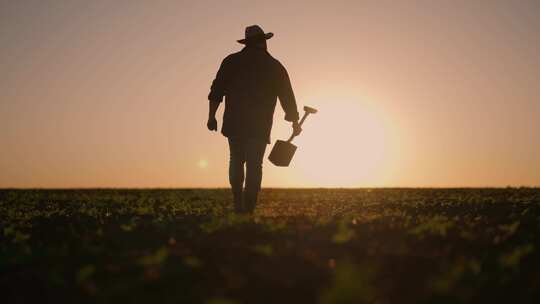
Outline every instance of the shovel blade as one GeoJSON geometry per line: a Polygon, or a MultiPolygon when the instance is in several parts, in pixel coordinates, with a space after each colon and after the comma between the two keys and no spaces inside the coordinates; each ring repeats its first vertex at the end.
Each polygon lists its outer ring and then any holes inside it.
{"type": "Polygon", "coordinates": [[[294,144],[281,140],[277,140],[268,158],[274,165],[282,167],[287,167],[290,163],[292,159],[297,148],[294,144]]]}

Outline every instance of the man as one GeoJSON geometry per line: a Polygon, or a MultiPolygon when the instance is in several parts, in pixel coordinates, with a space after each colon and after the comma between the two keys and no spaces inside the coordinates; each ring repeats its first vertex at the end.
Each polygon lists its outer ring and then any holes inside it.
{"type": "Polygon", "coordinates": [[[223,61],[212,84],[209,96],[209,116],[207,124],[208,130],[217,131],[217,122],[215,115],[219,105],[225,96],[225,108],[221,133],[228,138],[230,153],[229,178],[234,199],[235,211],[241,213],[247,212],[252,213],[255,208],[262,178],[262,163],[266,146],[269,143],[274,111],[278,96],[281,105],[285,112],[285,120],[292,122],[293,132],[296,136],[301,133],[301,129],[298,123],[299,116],[294,95],[286,69],[268,53],[266,41],[272,37],[274,33],[266,33],[257,25],[246,27],[245,38],[237,41],[245,46],[241,51],[227,56],[223,61]],[[244,174],[244,164],[247,168],[244,174]],[[244,189],[244,175],[246,180],[244,189]]]}

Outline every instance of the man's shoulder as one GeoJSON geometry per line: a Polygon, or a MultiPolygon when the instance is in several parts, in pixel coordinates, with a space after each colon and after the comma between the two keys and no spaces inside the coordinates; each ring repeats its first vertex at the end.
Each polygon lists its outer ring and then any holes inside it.
{"type": "Polygon", "coordinates": [[[286,72],[286,69],[284,65],[277,59],[269,54],[269,58],[270,57],[272,62],[276,69],[280,72],[286,72]]]}
{"type": "Polygon", "coordinates": [[[232,53],[226,56],[223,60],[224,64],[225,63],[233,61],[237,58],[241,56],[240,52],[234,52],[236,53],[232,53]]]}
{"type": "Polygon", "coordinates": [[[268,56],[273,63],[277,66],[283,67],[283,66],[279,60],[274,57],[270,54],[268,52],[268,56]]]}

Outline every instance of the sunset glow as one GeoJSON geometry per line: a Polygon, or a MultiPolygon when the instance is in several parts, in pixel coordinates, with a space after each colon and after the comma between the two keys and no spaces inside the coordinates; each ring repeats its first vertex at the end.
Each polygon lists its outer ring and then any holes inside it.
{"type": "Polygon", "coordinates": [[[356,185],[376,183],[384,172],[388,155],[394,151],[389,150],[391,137],[389,128],[384,123],[384,117],[370,108],[368,104],[352,100],[337,100],[323,103],[319,106],[320,112],[305,124],[305,133],[298,140],[300,149],[294,163],[308,184],[320,185],[328,187],[352,187],[356,185]]]}
{"type": "MultiPolygon", "coordinates": [[[[531,1],[380,1],[292,1],[257,2],[247,1],[151,1],[120,2],[98,1],[6,1],[1,4],[0,105],[0,187],[227,187],[228,141],[217,132],[207,131],[208,90],[223,57],[242,48],[236,41],[244,36],[244,27],[256,23],[276,35],[268,42],[269,52],[287,67],[299,106],[310,105],[321,110],[306,121],[304,132],[294,142],[299,148],[290,168],[278,168],[265,161],[263,187],[413,187],[426,186],[451,187],[540,185],[540,90],[540,30],[539,2],[531,1]]],[[[291,131],[278,104],[271,141],[288,138],[291,131]]],[[[217,115],[220,128],[223,107],[217,115]]]]}

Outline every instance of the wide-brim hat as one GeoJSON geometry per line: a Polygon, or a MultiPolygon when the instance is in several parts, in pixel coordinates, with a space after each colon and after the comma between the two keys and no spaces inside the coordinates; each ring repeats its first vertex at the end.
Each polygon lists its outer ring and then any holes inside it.
{"type": "Polygon", "coordinates": [[[260,26],[256,25],[254,25],[246,27],[245,32],[245,38],[243,39],[237,40],[237,42],[242,44],[246,44],[250,42],[256,42],[260,41],[267,40],[273,37],[274,34],[270,32],[266,33],[264,32],[260,26]]]}

